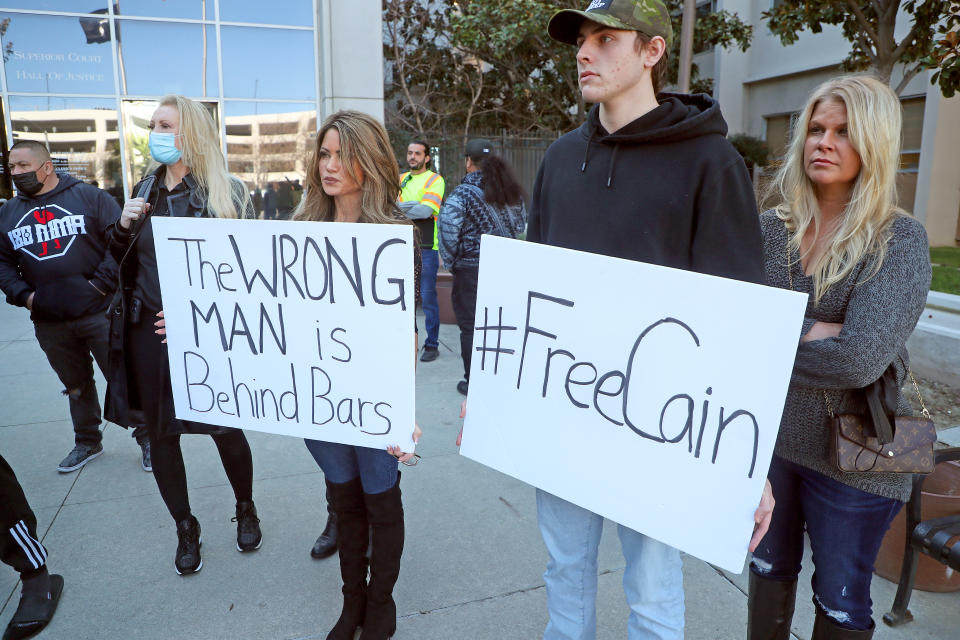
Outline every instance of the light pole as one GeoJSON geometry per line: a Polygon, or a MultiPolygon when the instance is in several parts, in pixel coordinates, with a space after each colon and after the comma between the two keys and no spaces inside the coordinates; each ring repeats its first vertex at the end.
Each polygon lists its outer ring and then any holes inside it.
{"type": "Polygon", "coordinates": [[[689,93],[690,89],[690,82],[692,59],[694,25],[696,18],[696,0],[684,0],[682,19],[681,36],[678,80],[679,90],[682,93],[689,93]]]}

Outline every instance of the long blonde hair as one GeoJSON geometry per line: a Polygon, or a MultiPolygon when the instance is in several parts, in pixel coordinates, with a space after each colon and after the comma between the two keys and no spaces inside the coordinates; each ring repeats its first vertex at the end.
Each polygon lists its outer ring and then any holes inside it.
{"type": "Polygon", "coordinates": [[[878,271],[885,256],[890,224],[897,215],[907,215],[897,206],[896,175],[900,158],[902,113],[899,99],[888,85],[869,75],[847,75],[824,82],[812,93],[794,126],[785,159],[770,189],[778,192],[782,203],[776,207],[777,215],[793,235],[789,244],[791,251],[800,251],[802,240],[810,225],[819,233],[821,222],[814,185],[806,175],[804,164],[804,147],[812,113],[821,102],[837,101],[846,107],[849,140],[861,159],[861,168],[852,188],[850,199],[824,253],[813,266],[814,300],[817,305],[829,288],[848,277],[860,261],[869,256],[873,260],[866,273],[867,279],[878,271]]]}
{"type": "Polygon", "coordinates": [[[316,141],[307,166],[305,193],[294,214],[294,219],[309,221],[335,221],[334,198],[324,193],[319,170],[320,152],[323,139],[328,130],[335,129],[340,136],[340,158],[343,169],[351,178],[361,184],[361,214],[358,222],[387,223],[410,223],[401,214],[396,204],[399,187],[399,177],[398,166],[386,131],[382,125],[370,115],[355,110],[341,110],[328,117],[316,135],[316,141]]]}
{"type": "Polygon", "coordinates": [[[167,95],[161,99],[160,106],[172,106],[178,111],[180,119],[180,129],[182,148],[182,160],[206,195],[208,212],[214,217],[223,218],[237,218],[247,213],[251,206],[245,186],[241,188],[228,172],[214,121],[209,112],[196,102],[181,95],[167,95]]]}

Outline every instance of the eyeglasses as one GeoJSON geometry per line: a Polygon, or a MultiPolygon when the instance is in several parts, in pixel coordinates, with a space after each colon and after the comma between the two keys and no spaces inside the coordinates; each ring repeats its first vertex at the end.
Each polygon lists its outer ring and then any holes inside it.
{"type": "Polygon", "coordinates": [[[410,467],[416,466],[419,462],[422,457],[418,454],[414,453],[413,457],[407,461],[402,461],[403,465],[410,467]]]}

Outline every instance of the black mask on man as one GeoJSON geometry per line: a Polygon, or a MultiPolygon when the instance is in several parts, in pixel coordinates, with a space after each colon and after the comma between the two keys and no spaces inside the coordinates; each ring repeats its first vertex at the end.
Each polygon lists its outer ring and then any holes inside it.
{"type": "Polygon", "coordinates": [[[34,171],[11,175],[17,191],[29,196],[35,196],[43,187],[43,182],[38,179],[36,170],[34,171]]]}

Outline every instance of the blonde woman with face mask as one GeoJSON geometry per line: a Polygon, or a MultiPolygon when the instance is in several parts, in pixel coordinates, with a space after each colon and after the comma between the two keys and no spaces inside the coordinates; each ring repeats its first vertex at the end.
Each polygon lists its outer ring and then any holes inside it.
{"type": "Polygon", "coordinates": [[[150,119],[150,153],[158,166],[134,187],[134,197],[126,201],[120,219],[110,231],[110,249],[120,266],[120,288],[112,308],[109,378],[106,417],[117,424],[129,424],[128,412],[139,409],[144,413],[151,445],[153,472],[159,491],[176,525],[178,540],[174,566],[179,575],[193,574],[202,568],[200,549],[200,525],[190,508],[180,437],[183,433],[202,433],[212,435],[236,498],[237,550],[243,552],[259,549],[262,538],[252,494],[253,467],[249,445],[242,430],[182,421],[175,417],[166,347],[157,332],[163,332],[162,301],[151,220],[156,216],[224,218],[254,218],[254,210],[244,183],[228,174],[213,119],[201,105],[180,95],[164,97],[150,119]]]}
{"type": "MultiPolygon", "coordinates": [[[[911,475],[890,473],[848,473],[839,470],[830,446],[832,412],[862,412],[854,391],[871,384],[892,366],[899,390],[909,373],[905,344],[924,307],[931,276],[927,239],[923,226],[897,206],[895,182],[900,153],[901,109],[898,98],[886,84],[867,76],[847,76],[828,81],[813,92],[796,123],[790,145],[775,184],[782,204],[761,215],[767,284],[809,294],[809,300],[769,478],[777,504],[769,530],[754,553],[750,574],[748,638],[752,640],[789,639],[805,530],[810,539],[815,567],[813,587],[816,616],[813,640],[870,638],[873,633],[870,586],[873,564],[885,531],[911,492],[911,475]]],[[[898,391],[896,415],[910,415],[912,411],[903,393],[898,391]]]]}

